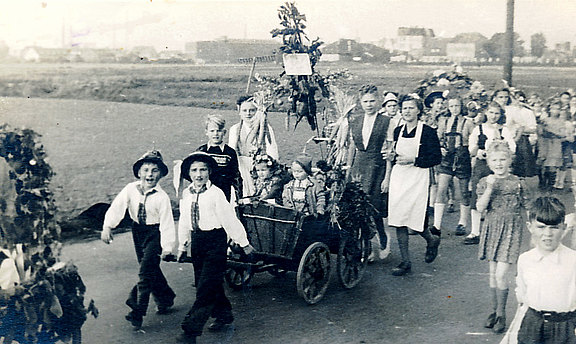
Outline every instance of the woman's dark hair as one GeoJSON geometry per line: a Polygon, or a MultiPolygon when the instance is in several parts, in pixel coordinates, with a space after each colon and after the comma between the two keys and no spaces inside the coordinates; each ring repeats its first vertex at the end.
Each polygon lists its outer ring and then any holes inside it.
{"type": "Polygon", "coordinates": [[[502,88],[494,91],[491,98],[491,101],[493,101],[496,97],[499,92],[506,92],[508,95],[508,99],[506,104],[504,105],[510,105],[511,103],[511,93],[509,89],[507,88],[502,88]]]}
{"type": "Polygon", "coordinates": [[[406,95],[404,95],[400,98],[399,103],[400,110],[402,107],[404,102],[411,101],[413,101],[416,105],[420,112],[420,116],[424,110],[424,105],[421,99],[420,98],[410,94],[406,95]]]}

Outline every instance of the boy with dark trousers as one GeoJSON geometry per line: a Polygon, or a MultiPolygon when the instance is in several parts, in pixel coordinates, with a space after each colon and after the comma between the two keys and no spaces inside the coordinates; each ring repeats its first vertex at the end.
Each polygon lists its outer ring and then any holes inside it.
{"type": "Polygon", "coordinates": [[[145,153],[133,166],[133,173],[138,180],[125,186],[116,197],[106,213],[100,239],[107,244],[112,243],[111,229],[117,227],[124,217],[127,209],[133,222],[132,227],[132,235],[137,258],[140,267],[138,284],[134,286],[126,303],[133,310],[125,317],[137,331],[142,326],[143,318],[146,314],[151,293],[157,305],[157,314],[167,314],[174,303],[175,294],[168,284],[160,268],[160,261],[173,253],[176,243],[176,233],[170,200],[167,194],[158,183],[160,179],[168,174],[168,168],[163,161],[160,152],[155,150],[145,153]]]}
{"type": "Polygon", "coordinates": [[[202,152],[195,152],[182,161],[181,168],[181,176],[192,183],[183,191],[180,202],[180,216],[178,228],[179,245],[178,250],[178,262],[184,261],[187,247],[190,247],[196,285],[196,298],[194,304],[185,317],[181,325],[184,332],[177,337],[177,342],[196,343],[196,338],[202,334],[203,327],[211,316],[216,319],[208,328],[212,331],[220,331],[233,322],[232,307],[224,292],[224,275],[226,268],[228,242],[229,238],[243,248],[245,255],[254,252],[248,241],[246,231],[236,215],[233,205],[227,201],[223,191],[214,185],[210,179],[211,175],[217,168],[218,164],[209,154],[202,152]]]}

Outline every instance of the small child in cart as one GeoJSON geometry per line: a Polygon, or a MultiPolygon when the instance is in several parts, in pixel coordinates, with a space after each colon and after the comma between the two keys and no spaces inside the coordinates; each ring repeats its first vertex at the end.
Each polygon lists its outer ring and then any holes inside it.
{"type": "Polygon", "coordinates": [[[313,171],[312,170],[312,160],[310,156],[304,154],[297,157],[291,165],[291,170],[293,179],[284,186],[282,197],[284,205],[290,207],[306,215],[317,216],[325,214],[326,200],[325,190],[321,189],[317,183],[312,180],[313,171]]]}
{"type": "Polygon", "coordinates": [[[252,176],[254,180],[255,189],[255,193],[251,196],[243,198],[238,202],[241,204],[247,204],[256,201],[265,201],[274,204],[281,204],[283,187],[287,180],[287,172],[277,161],[267,154],[264,154],[255,156],[254,161],[254,166],[252,172],[252,176]]]}

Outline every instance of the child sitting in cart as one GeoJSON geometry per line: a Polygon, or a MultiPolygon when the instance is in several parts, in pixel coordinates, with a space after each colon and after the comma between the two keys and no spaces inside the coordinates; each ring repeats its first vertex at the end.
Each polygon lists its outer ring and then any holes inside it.
{"type": "Polygon", "coordinates": [[[313,173],[312,168],[312,160],[310,156],[304,154],[297,157],[293,162],[291,166],[291,171],[293,179],[284,186],[282,195],[283,205],[290,207],[306,215],[311,215],[316,216],[325,214],[326,200],[325,191],[316,184],[312,178],[313,173]]]}
{"type": "Polygon", "coordinates": [[[243,198],[238,202],[241,204],[247,204],[256,201],[265,201],[274,204],[282,204],[282,191],[287,178],[285,169],[272,157],[266,154],[265,154],[255,156],[252,173],[252,177],[254,181],[255,191],[253,195],[248,197],[243,198]]]}

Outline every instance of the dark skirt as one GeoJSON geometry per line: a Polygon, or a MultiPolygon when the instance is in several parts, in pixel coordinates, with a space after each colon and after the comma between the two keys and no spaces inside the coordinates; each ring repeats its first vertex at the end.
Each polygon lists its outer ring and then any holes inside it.
{"type": "Polygon", "coordinates": [[[523,135],[516,141],[516,152],[514,160],[512,166],[512,173],[520,177],[533,177],[538,175],[538,171],[536,161],[536,157],[533,151],[527,135],[523,135]]]}

